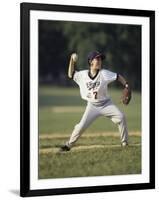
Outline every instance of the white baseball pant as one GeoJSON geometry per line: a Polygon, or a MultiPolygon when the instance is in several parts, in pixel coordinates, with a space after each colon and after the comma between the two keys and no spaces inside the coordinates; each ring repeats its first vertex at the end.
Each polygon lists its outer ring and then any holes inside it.
{"type": "Polygon", "coordinates": [[[104,104],[100,105],[96,105],[89,102],[88,101],[86,109],[85,111],[80,122],[77,124],[76,124],[69,140],[69,141],[65,143],[70,147],[72,147],[82,134],[87,127],[98,117],[100,116],[104,116],[110,118],[114,123],[118,125],[119,132],[120,134],[121,142],[128,142],[128,133],[126,121],[124,113],[119,110],[112,102],[109,98],[104,104]]]}

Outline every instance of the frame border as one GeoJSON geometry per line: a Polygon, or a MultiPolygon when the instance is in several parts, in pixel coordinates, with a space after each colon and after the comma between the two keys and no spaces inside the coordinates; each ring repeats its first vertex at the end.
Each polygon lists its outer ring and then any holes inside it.
{"type": "Polygon", "coordinates": [[[112,8],[80,6],[49,4],[25,3],[21,3],[20,6],[20,71],[20,120],[20,184],[20,196],[25,197],[33,196],[56,195],[68,194],[89,193],[103,192],[118,191],[130,190],[151,189],[155,189],[155,11],[145,10],[123,9],[112,8]],[[43,189],[31,190],[30,187],[30,120],[30,76],[29,78],[30,70],[30,66],[29,62],[30,58],[29,54],[30,46],[30,10],[56,11],[65,12],[90,13],[99,14],[108,14],[130,16],[134,16],[149,17],[150,19],[150,80],[150,117],[149,115],[150,128],[149,132],[151,132],[154,134],[150,134],[150,174],[150,179],[149,183],[131,184],[100,186],[78,187],[69,188],[47,189],[43,189]]]}

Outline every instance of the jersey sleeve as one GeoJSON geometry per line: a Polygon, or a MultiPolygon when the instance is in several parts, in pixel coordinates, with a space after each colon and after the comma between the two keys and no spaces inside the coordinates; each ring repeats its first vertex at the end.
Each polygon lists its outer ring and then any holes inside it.
{"type": "Polygon", "coordinates": [[[117,73],[109,71],[110,70],[104,70],[103,74],[104,78],[108,84],[109,83],[110,83],[116,80],[118,75],[117,74],[117,73]]]}
{"type": "Polygon", "coordinates": [[[81,77],[81,72],[79,71],[74,71],[73,78],[74,81],[79,85],[82,78],[81,79],[82,75],[81,77]]]}

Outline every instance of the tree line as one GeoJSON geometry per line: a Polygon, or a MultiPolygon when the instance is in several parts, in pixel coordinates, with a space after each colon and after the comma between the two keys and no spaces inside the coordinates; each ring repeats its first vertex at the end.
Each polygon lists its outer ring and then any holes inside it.
{"type": "Polygon", "coordinates": [[[79,69],[88,69],[87,57],[88,53],[95,50],[99,51],[105,54],[106,58],[103,64],[105,68],[118,73],[122,74],[130,83],[133,88],[137,90],[141,90],[141,26],[139,25],[112,24],[106,23],[82,22],[65,21],[58,21],[40,20],[39,23],[39,79],[41,84],[48,83],[60,85],[65,85],[69,86],[73,83],[67,79],[67,71],[69,60],[71,53],[76,52],[79,57],[77,65],[79,69]]]}

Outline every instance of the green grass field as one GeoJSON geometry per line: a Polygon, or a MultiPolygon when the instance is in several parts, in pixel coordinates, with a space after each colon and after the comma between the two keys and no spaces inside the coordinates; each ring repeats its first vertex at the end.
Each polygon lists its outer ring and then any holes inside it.
{"type": "Polygon", "coordinates": [[[44,86],[39,88],[39,178],[57,178],[72,177],[95,176],[111,175],[132,174],[137,174],[141,173],[141,93],[133,92],[131,103],[127,106],[125,106],[120,103],[120,99],[122,91],[121,90],[109,89],[113,101],[125,114],[127,119],[128,127],[130,134],[129,141],[130,145],[125,148],[121,148],[120,143],[120,138],[117,126],[112,123],[109,119],[102,117],[98,118],[83,134],[74,147],[70,152],[59,154],[57,146],[65,143],[68,139],[74,127],[80,120],[85,109],[86,102],[80,98],[79,90],[77,87],[73,88],[45,87],[44,86]]]}

